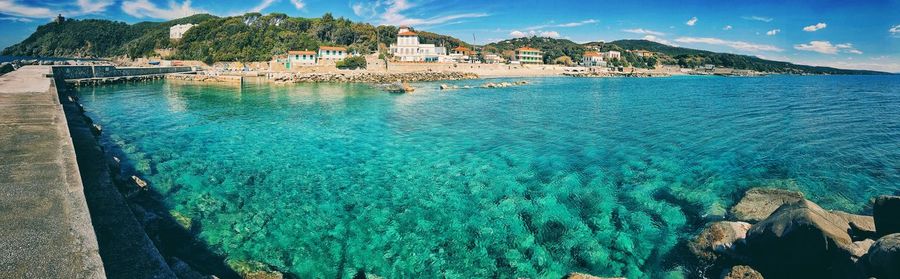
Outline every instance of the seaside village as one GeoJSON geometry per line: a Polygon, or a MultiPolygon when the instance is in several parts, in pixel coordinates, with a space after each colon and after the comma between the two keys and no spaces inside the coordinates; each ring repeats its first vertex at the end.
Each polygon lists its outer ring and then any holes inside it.
{"type": "MultiPolygon", "coordinates": [[[[463,72],[485,77],[496,76],[545,76],[549,75],[598,76],[630,75],[639,76],[666,76],[672,74],[687,73],[681,69],[664,67],[652,70],[624,67],[613,67],[611,61],[622,58],[622,53],[615,51],[602,52],[595,46],[584,53],[583,58],[568,65],[545,64],[542,50],[526,46],[515,49],[513,53],[506,54],[485,52],[462,46],[451,48],[441,45],[422,43],[418,33],[408,26],[400,26],[394,43],[379,53],[361,53],[352,51],[344,46],[321,46],[317,49],[294,49],[282,54],[273,56],[270,61],[260,62],[219,62],[213,65],[211,71],[223,75],[267,76],[271,78],[284,79],[302,73],[345,73],[347,70],[338,70],[339,63],[351,57],[363,57],[366,62],[365,72],[409,73],[414,72],[463,72]]],[[[170,27],[170,39],[178,40],[194,25],[190,24],[181,24],[170,27]]],[[[144,62],[162,65],[173,65],[200,66],[198,61],[166,61],[158,59],[144,62]]],[[[641,50],[631,51],[639,57],[654,56],[653,52],[641,50]]],[[[711,67],[708,74],[714,73],[711,67]]]]}

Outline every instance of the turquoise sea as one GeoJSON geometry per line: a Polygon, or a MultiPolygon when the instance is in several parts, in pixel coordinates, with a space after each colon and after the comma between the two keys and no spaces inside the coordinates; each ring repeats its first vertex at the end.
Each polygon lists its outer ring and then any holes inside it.
{"type": "MultiPolygon", "coordinates": [[[[231,259],[259,261],[301,278],[348,278],[360,270],[387,278],[558,278],[571,271],[632,278],[696,276],[698,268],[685,256],[684,243],[708,221],[717,219],[748,187],[767,186],[794,189],[826,208],[862,212],[868,199],[878,194],[900,194],[900,76],[775,76],[754,78],[690,77],[631,79],[530,78],[526,87],[440,91],[437,83],[415,83],[416,93],[396,96],[363,84],[326,84],[217,86],[166,81],[78,89],[89,116],[104,127],[103,143],[116,152],[158,191],[172,209],[194,220],[202,240],[231,259]]],[[[459,85],[478,85],[486,80],[450,82],[459,85]]]]}

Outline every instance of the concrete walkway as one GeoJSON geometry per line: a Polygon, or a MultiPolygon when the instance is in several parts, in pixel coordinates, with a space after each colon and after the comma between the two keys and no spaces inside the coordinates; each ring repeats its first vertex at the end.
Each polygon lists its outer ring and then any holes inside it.
{"type": "Polygon", "coordinates": [[[83,190],[82,182],[66,120],[52,78],[48,77],[51,72],[50,66],[27,66],[0,77],[0,237],[0,277],[9,278],[105,278],[104,271],[83,190]]]}

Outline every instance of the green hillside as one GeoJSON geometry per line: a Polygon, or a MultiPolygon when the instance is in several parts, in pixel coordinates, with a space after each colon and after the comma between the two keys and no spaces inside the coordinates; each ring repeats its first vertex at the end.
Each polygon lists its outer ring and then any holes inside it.
{"type": "MultiPolygon", "coordinates": [[[[396,40],[397,27],[391,26],[375,26],[365,23],[355,23],[343,18],[335,18],[328,13],[320,18],[298,18],[276,13],[265,15],[257,13],[249,13],[241,16],[219,17],[203,14],[165,22],[143,22],[131,25],[121,22],[105,20],[67,20],[61,23],[49,23],[42,26],[24,41],[3,50],[2,55],[29,56],[93,57],[112,57],[116,56],[143,57],[154,55],[154,49],[174,49],[174,54],[168,58],[210,62],[225,61],[267,61],[275,54],[282,54],[291,49],[315,49],[322,45],[334,45],[347,46],[353,51],[368,53],[375,51],[380,43],[385,46],[396,40]],[[184,23],[198,24],[189,30],[180,41],[169,41],[169,27],[184,23]]],[[[467,44],[456,38],[427,32],[420,32],[423,42],[440,44],[451,47],[467,44]]]]}

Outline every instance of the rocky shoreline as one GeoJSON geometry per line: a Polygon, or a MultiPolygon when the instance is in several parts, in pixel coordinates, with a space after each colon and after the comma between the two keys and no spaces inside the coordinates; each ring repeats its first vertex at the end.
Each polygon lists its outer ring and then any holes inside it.
{"type": "Polygon", "coordinates": [[[880,196],[874,199],[871,206],[874,216],[852,214],[840,211],[827,210],[808,200],[799,192],[769,188],[754,188],[747,191],[741,200],[730,210],[729,221],[710,222],[688,245],[691,251],[705,267],[710,278],[900,278],[900,196],[880,196]]]}
{"type": "Polygon", "coordinates": [[[477,74],[461,72],[419,72],[397,73],[361,72],[355,72],[351,73],[291,73],[271,74],[267,79],[277,82],[310,83],[330,82],[335,83],[391,83],[399,81],[412,82],[475,79],[479,78],[477,74]]]}

